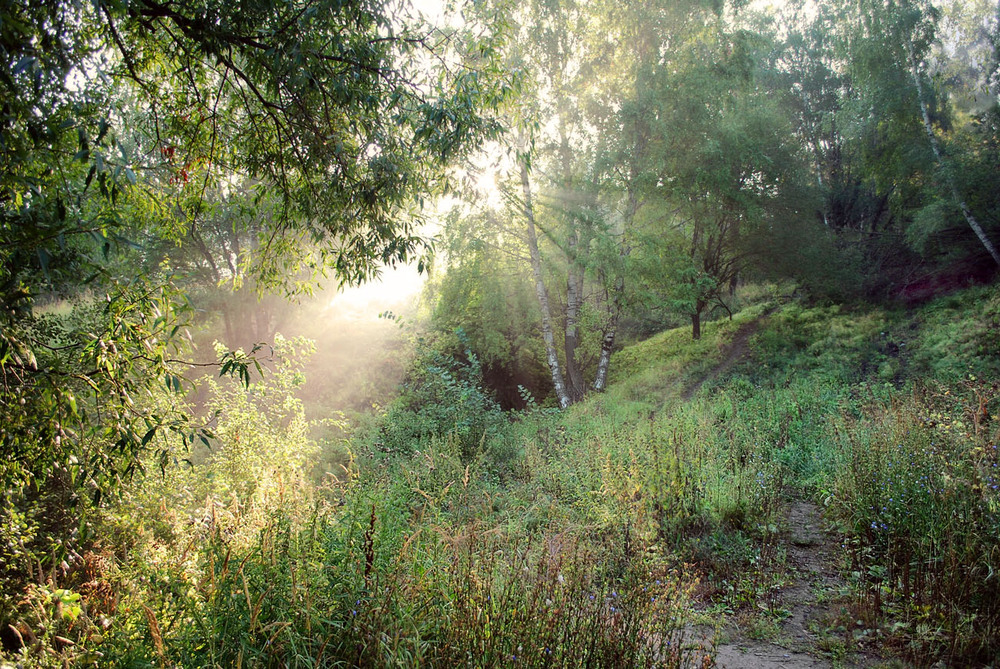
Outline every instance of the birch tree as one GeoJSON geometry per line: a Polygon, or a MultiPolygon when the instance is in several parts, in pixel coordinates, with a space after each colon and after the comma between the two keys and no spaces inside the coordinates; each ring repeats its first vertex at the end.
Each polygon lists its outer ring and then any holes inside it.
{"type": "Polygon", "coordinates": [[[944,152],[939,141],[929,113],[925,80],[926,76],[926,63],[923,56],[933,38],[934,22],[937,13],[932,8],[922,9],[917,6],[911,6],[909,12],[902,17],[903,21],[911,24],[908,31],[904,26],[904,34],[908,32],[905,47],[908,70],[916,92],[916,98],[920,113],[920,117],[939,171],[947,185],[948,192],[967,223],[996,265],[1000,266],[1000,255],[968,205],[966,199],[959,191],[944,152]]]}

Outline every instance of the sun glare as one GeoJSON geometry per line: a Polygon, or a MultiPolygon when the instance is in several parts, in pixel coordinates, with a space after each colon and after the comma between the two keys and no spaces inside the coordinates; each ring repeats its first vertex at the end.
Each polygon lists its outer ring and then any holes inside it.
{"type": "Polygon", "coordinates": [[[356,321],[366,321],[377,320],[381,314],[387,311],[398,313],[408,311],[416,305],[427,277],[418,273],[415,263],[394,268],[385,268],[379,278],[359,286],[346,287],[331,297],[324,308],[326,316],[356,321]]]}

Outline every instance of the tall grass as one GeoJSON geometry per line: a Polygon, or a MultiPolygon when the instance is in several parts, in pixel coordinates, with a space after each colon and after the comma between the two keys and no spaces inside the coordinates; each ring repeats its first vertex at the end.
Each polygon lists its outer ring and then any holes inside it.
{"type": "Polygon", "coordinates": [[[154,570],[129,575],[129,581],[146,585],[118,606],[119,621],[101,645],[104,666],[135,666],[142,663],[185,666],[398,666],[559,667],[700,666],[704,658],[683,643],[684,584],[680,576],[644,559],[641,554],[623,555],[567,532],[523,538],[473,524],[460,527],[412,526],[405,521],[405,500],[388,484],[349,492],[347,505],[318,507],[312,521],[297,530],[278,511],[259,521],[259,538],[249,545],[234,541],[225,525],[215,525],[203,541],[193,565],[178,555],[161,555],[154,570]]]}
{"type": "Polygon", "coordinates": [[[887,622],[894,637],[916,655],[943,659],[951,663],[994,660],[1000,652],[1000,470],[996,428],[990,424],[997,409],[996,385],[974,381],[956,386],[922,388],[887,404],[871,406],[862,417],[845,421],[841,433],[833,499],[836,511],[849,527],[853,575],[858,583],[862,610],[873,625],[887,622]]]}
{"type": "MultiPolygon", "coordinates": [[[[295,393],[300,376],[296,364],[251,390],[216,385],[208,404],[219,408],[217,449],[132,488],[104,518],[103,537],[80,562],[87,566],[52,576],[24,594],[22,628],[26,648],[15,656],[27,666],[98,663],[102,666],[347,666],[602,667],[711,665],[712,658],[682,636],[689,610],[750,613],[775,607],[786,567],[781,538],[788,497],[805,495],[826,504],[826,515],[843,533],[845,573],[855,587],[855,616],[918,662],[991,663],[1000,653],[1000,459],[996,450],[1000,391],[994,381],[942,374],[943,382],[914,382],[907,373],[927,369],[929,359],[907,349],[944,341],[954,329],[933,305],[924,329],[906,313],[789,304],[772,313],[763,302],[729,320],[707,324],[701,342],[690,342],[686,330],[663,333],[616,356],[617,381],[607,392],[561,413],[536,408],[505,415],[481,392],[473,360],[455,367],[434,364],[380,422],[338,444],[338,465],[318,483],[308,476],[316,444],[295,393]],[[735,333],[756,322],[744,356],[720,376],[713,374],[735,333]]],[[[985,326],[973,300],[958,299],[951,308],[983,350],[985,326]]],[[[941,368],[953,371],[964,365],[955,358],[941,368]]]]}

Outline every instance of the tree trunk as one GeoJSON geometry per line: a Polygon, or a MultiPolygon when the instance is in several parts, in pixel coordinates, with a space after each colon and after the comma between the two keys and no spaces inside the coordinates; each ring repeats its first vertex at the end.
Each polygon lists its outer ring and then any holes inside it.
{"type": "Polygon", "coordinates": [[[579,315],[582,302],[583,288],[583,273],[577,264],[575,256],[578,244],[578,238],[577,231],[572,230],[568,241],[569,261],[567,272],[567,298],[564,343],[567,376],[569,383],[568,391],[574,402],[582,398],[586,391],[586,385],[577,358],[577,350],[579,343],[579,315]]]}
{"type": "Polygon", "coordinates": [[[573,152],[567,127],[570,108],[568,97],[560,69],[556,87],[558,94],[559,153],[561,165],[561,197],[564,203],[567,228],[567,257],[566,310],[564,340],[565,366],[570,398],[574,403],[583,398],[587,389],[577,356],[580,341],[579,328],[579,318],[583,300],[583,271],[579,257],[582,247],[578,219],[572,214],[577,204],[573,188],[573,173],[572,166],[573,152]]]}
{"type": "Polygon", "coordinates": [[[701,336],[701,310],[697,310],[691,313],[692,331],[692,338],[695,340],[699,340],[701,336]]]}
{"type": "Polygon", "coordinates": [[[623,218],[619,251],[619,264],[615,269],[617,274],[609,295],[610,304],[608,318],[604,332],[595,380],[593,387],[595,391],[602,392],[606,386],[611,354],[613,350],[619,323],[624,304],[626,263],[631,251],[629,232],[642,205],[637,188],[637,184],[640,171],[639,165],[648,137],[647,129],[641,124],[637,124],[634,144],[630,162],[629,177],[626,185],[627,197],[626,206],[623,218]]]}
{"type": "MultiPolygon", "coordinates": [[[[543,338],[545,343],[547,359],[560,408],[567,408],[572,402],[563,378],[554,341],[554,334],[547,290],[545,286],[537,240],[537,236],[529,176],[526,161],[522,158],[520,162],[520,173],[524,202],[523,209],[526,221],[528,247],[537,296],[541,310],[543,338]]],[[[519,143],[524,146],[523,136],[519,143]]]]}
{"type": "Polygon", "coordinates": [[[593,389],[597,392],[602,392],[606,386],[611,354],[613,350],[622,308],[622,297],[624,290],[624,278],[620,275],[615,283],[609,320],[605,328],[593,389]]]}
{"type": "Polygon", "coordinates": [[[230,348],[234,348],[238,347],[236,341],[235,328],[234,328],[232,316],[230,310],[226,309],[222,309],[221,311],[223,318],[226,340],[225,345],[230,348]]]}
{"type": "MultiPolygon", "coordinates": [[[[929,116],[912,43],[908,47],[908,56],[911,76],[916,87],[923,125],[930,142],[939,169],[944,168],[944,159],[929,116]]],[[[968,224],[990,255],[996,264],[1000,266],[1000,255],[969,208],[965,200],[960,194],[952,176],[945,171],[945,177],[952,195],[968,224]]]]}

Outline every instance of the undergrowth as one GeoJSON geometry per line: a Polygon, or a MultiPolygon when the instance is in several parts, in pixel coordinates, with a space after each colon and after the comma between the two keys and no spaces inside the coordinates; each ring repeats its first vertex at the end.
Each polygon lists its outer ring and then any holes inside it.
{"type": "Polygon", "coordinates": [[[1000,480],[997,438],[1000,402],[992,343],[998,291],[977,288],[914,312],[760,301],[729,319],[707,323],[701,341],[692,342],[686,329],[663,333],[616,354],[609,391],[560,413],[531,404],[525,412],[503,413],[482,389],[476,357],[457,360],[426,351],[403,396],[380,417],[336,443],[336,456],[322,453],[296,394],[302,369],[294,362],[251,391],[219,384],[210,389],[209,406],[218,408],[215,449],[138,483],[101,517],[102,536],[67,569],[42,574],[16,599],[3,602],[8,631],[3,659],[31,666],[360,666],[711,666],[712,657],[682,635],[690,616],[775,616],[787,568],[782,539],[787,498],[804,495],[825,506],[827,519],[842,532],[844,573],[853,587],[853,624],[864,623],[869,636],[918,663],[989,664],[1000,655],[1000,480]],[[749,340],[735,353],[730,343],[742,327],[749,340]],[[336,462],[317,478],[314,460],[336,462]],[[957,342],[954,355],[940,354],[949,339],[957,342]]]}
{"type": "Polygon", "coordinates": [[[949,664],[994,661],[1000,648],[1000,551],[1000,458],[997,451],[996,413],[999,408],[997,384],[971,380],[948,388],[934,384],[894,398],[888,404],[871,406],[863,417],[846,422],[841,432],[832,502],[837,515],[845,521],[850,537],[851,575],[857,587],[861,612],[873,627],[879,626],[913,655],[946,660],[949,664]]]}

